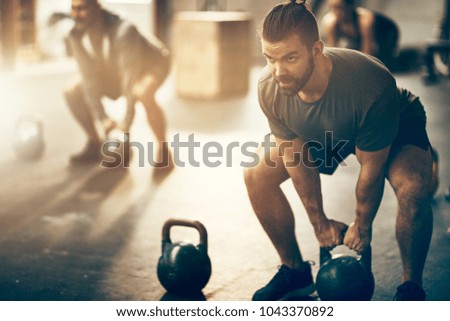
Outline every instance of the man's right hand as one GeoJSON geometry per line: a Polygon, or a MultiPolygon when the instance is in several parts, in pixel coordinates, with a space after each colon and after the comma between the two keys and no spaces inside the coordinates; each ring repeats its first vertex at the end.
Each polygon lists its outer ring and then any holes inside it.
{"type": "Polygon", "coordinates": [[[343,240],[346,232],[349,226],[344,223],[330,219],[324,219],[319,222],[314,228],[315,233],[320,245],[320,247],[330,251],[335,247],[339,245],[343,244],[343,240]]]}
{"type": "Polygon", "coordinates": [[[102,123],[103,123],[103,127],[105,132],[105,136],[108,136],[111,131],[115,128],[117,127],[117,123],[113,120],[109,118],[105,118],[107,119],[104,119],[102,123]]]}

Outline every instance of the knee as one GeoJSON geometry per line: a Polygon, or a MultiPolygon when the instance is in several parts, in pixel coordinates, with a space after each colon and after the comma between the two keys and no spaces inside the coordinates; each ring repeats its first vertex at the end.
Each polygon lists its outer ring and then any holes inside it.
{"type": "Polygon", "coordinates": [[[144,103],[144,105],[154,105],[156,90],[157,92],[157,82],[154,76],[149,75],[144,77],[135,83],[132,89],[132,94],[135,99],[144,103]]]}
{"type": "Polygon", "coordinates": [[[244,181],[247,188],[248,189],[252,188],[252,187],[257,185],[257,180],[255,170],[254,168],[245,168],[243,172],[244,177],[244,181]]]}
{"type": "Polygon", "coordinates": [[[152,116],[155,112],[155,109],[159,108],[158,104],[157,104],[155,96],[155,92],[151,91],[143,91],[141,92],[134,92],[133,96],[135,100],[141,102],[148,116],[152,116]]]}
{"type": "Polygon", "coordinates": [[[140,88],[134,88],[133,91],[133,97],[134,97],[136,101],[140,101],[144,103],[144,107],[145,106],[154,99],[154,95],[148,91],[140,88]]]}
{"type": "Polygon", "coordinates": [[[78,82],[74,84],[68,85],[64,90],[64,97],[70,108],[71,108],[79,103],[78,102],[82,99],[83,95],[82,91],[81,86],[78,82]]]}
{"type": "Polygon", "coordinates": [[[431,208],[429,188],[427,184],[420,184],[411,180],[410,182],[406,182],[397,188],[396,193],[401,213],[409,219],[418,218],[431,212],[430,210],[431,208]]]}
{"type": "Polygon", "coordinates": [[[266,175],[269,174],[265,171],[261,171],[259,167],[248,167],[250,168],[245,168],[243,173],[244,175],[244,181],[248,191],[261,190],[267,188],[272,189],[279,186],[284,179],[280,178],[281,177],[276,178],[271,175],[266,175]]]}

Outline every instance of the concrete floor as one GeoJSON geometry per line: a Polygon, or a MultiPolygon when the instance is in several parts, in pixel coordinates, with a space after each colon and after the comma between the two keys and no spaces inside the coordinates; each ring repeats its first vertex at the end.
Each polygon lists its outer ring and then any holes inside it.
{"type": "MultiPolygon", "coordinates": [[[[178,167],[163,181],[153,181],[153,168],[148,165],[141,167],[136,153],[129,169],[106,169],[95,165],[72,169],[68,165],[68,156],[83,146],[85,139],[65,106],[61,92],[64,85],[75,73],[72,62],[64,61],[20,70],[14,75],[0,74],[0,102],[4,114],[0,121],[1,125],[0,186],[0,300],[150,300],[171,299],[157,280],[156,267],[161,251],[161,227],[168,218],[186,218],[198,220],[206,226],[209,234],[209,251],[213,272],[210,280],[203,292],[207,300],[249,300],[256,289],[263,285],[272,277],[279,263],[276,254],[254,215],[246,194],[240,162],[246,160],[239,148],[233,149],[230,159],[221,158],[222,164],[214,169],[205,165],[178,167]],[[46,148],[42,159],[30,163],[16,158],[11,142],[15,122],[22,114],[37,113],[44,121],[46,148]]],[[[210,142],[219,142],[223,147],[238,144],[261,142],[269,127],[257,104],[255,83],[260,66],[252,70],[252,85],[247,96],[217,102],[196,102],[181,100],[174,93],[172,76],[157,95],[168,117],[170,141],[179,133],[180,140],[186,141],[191,133],[202,146],[210,142]]],[[[399,84],[407,87],[420,96],[427,109],[429,134],[441,157],[440,172],[441,184],[434,205],[435,227],[423,282],[429,300],[450,300],[450,232],[449,203],[444,200],[443,194],[450,183],[448,122],[450,118],[450,81],[444,79],[436,85],[425,87],[417,72],[397,76],[399,84]]],[[[376,280],[374,300],[391,300],[400,279],[400,261],[394,235],[396,202],[391,189],[387,187],[374,227],[373,246],[373,270],[376,280]]],[[[353,156],[333,177],[323,176],[323,190],[325,209],[329,216],[351,223],[354,206],[354,184],[359,169],[353,156]]],[[[318,263],[318,245],[303,208],[291,185],[287,183],[284,188],[295,212],[298,238],[305,258],[318,263]]],[[[132,132],[131,140],[145,144],[154,140],[145,120],[143,110],[139,108],[132,132]]],[[[171,239],[198,241],[197,232],[187,228],[174,228],[171,239]]],[[[110,111],[119,110],[116,104],[124,103],[107,101],[110,111]]],[[[193,157],[201,161],[202,152],[199,147],[193,157]]],[[[189,155],[184,151],[178,156],[187,163],[189,155]]],[[[318,268],[317,264],[312,268],[316,275],[318,268]]]]}
{"type": "MultiPolygon", "coordinates": [[[[150,165],[140,166],[136,152],[129,169],[107,169],[96,166],[73,168],[68,167],[68,157],[83,147],[85,138],[65,106],[62,95],[63,86],[77,73],[73,61],[64,60],[47,64],[19,66],[15,74],[0,73],[0,104],[2,111],[0,122],[0,178],[0,300],[165,300],[178,299],[166,295],[156,276],[156,265],[161,252],[161,228],[168,218],[186,218],[198,220],[204,224],[209,234],[209,253],[212,263],[212,277],[203,292],[207,301],[249,300],[255,290],[262,286],[273,276],[279,263],[275,252],[253,213],[244,186],[241,162],[247,160],[240,149],[244,144],[259,143],[269,130],[256,98],[256,79],[261,66],[252,70],[251,87],[247,96],[212,102],[194,102],[176,98],[171,76],[158,93],[158,98],[166,113],[169,127],[168,139],[172,141],[177,134],[185,142],[191,133],[201,145],[194,153],[195,160],[200,161],[204,144],[218,142],[223,148],[238,144],[227,158],[211,159],[221,161],[220,166],[212,168],[205,165],[177,167],[164,181],[153,180],[153,169],[150,165]],[[25,113],[35,113],[43,119],[46,148],[42,159],[31,162],[21,161],[16,157],[12,144],[16,120],[25,113]]],[[[433,206],[435,215],[433,236],[424,276],[424,284],[428,300],[450,301],[450,203],[445,201],[444,194],[450,183],[449,157],[450,82],[447,78],[432,86],[425,86],[417,71],[397,75],[398,83],[419,95],[427,110],[429,136],[440,154],[440,186],[433,206]]],[[[373,244],[373,268],[376,284],[373,300],[391,300],[400,281],[401,266],[394,234],[396,200],[388,185],[374,227],[373,244]]],[[[322,182],[325,209],[330,217],[350,223],[354,209],[354,186],[358,172],[357,162],[352,156],[332,177],[324,176],[322,182]]],[[[422,1],[411,1],[410,7],[399,1],[387,1],[387,13],[397,18],[403,30],[403,43],[419,42],[431,35],[437,14],[441,6],[434,3],[423,10],[414,9],[422,1]]],[[[304,210],[291,184],[287,182],[283,187],[295,212],[298,238],[305,259],[319,261],[318,245],[304,210]]],[[[145,145],[153,140],[153,134],[149,131],[142,108],[138,108],[131,139],[145,145]]],[[[174,228],[171,239],[198,242],[198,235],[192,228],[174,228]]],[[[123,101],[106,101],[111,113],[119,115],[123,101]]],[[[184,149],[178,157],[187,162],[189,155],[184,149]]],[[[317,263],[313,268],[314,276],[318,270],[317,263]]]]}

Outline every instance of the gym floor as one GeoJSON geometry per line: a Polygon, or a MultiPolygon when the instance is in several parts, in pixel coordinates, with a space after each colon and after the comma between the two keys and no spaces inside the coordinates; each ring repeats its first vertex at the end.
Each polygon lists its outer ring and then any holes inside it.
{"type": "MultiPolygon", "coordinates": [[[[212,276],[203,293],[207,301],[250,300],[254,291],[265,284],[275,273],[279,263],[276,253],[253,213],[244,186],[241,162],[246,160],[240,149],[246,143],[260,143],[268,130],[267,123],[258,105],[256,94],[256,78],[262,66],[255,66],[251,73],[251,87],[247,96],[218,101],[198,102],[179,99],[175,93],[172,74],[158,93],[158,98],[166,114],[169,127],[168,138],[171,142],[178,133],[181,141],[187,141],[190,134],[202,146],[195,150],[194,159],[200,162],[199,168],[188,163],[189,151],[181,149],[179,156],[186,164],[178,167],[163,180],[155,181],[146,155],[142,155],[146,166],[140,166],[138,153],[134,153],[130,167],[123,169],[109,169],[94,165],[75,168],[68,166],[68,156],[84,147],[85,138],[66,107],[62,95],[63,87],[76,73],[73,61],[63,61],[20,69],[14,74],[0,73],[1,102],[3,116],[0,120],[1,147],[0,162],[0,263],[0,300],[158,300],[177,299],[166,295],[157,278],[156,267],[161,251],[161,228],[168,218],[194,219],[203,223],[208,231],[209,242],[208,252],[212,262],[212,276]],[[46,148],[42,158],[33,162],[19,160],[14,153],[12,141],[16,119],[26,113],[38,114],[43,119],[46,148]],[[216,141],[224,148],[235,145],[229,156],[210,160],[222,162],[217,168],[207,167],[201,160],[203,145],[216,141]]],[[[431,87],[423,84],[418,70],[396,75],[399,85],[407,87],[420,97],[427,110],[429,136],[440,155],[440,186],[433,204],[434,214],[434,232],[424,274],[424,285],[428,300],[450,301],[450,204],[443,197],[450,183],[448,122],[450,118],[450,79],[442,79],[431,87]]],[[[373,268],[376,284],[373,300],[391,300],[400,281],[401,267],[394,231],[396,200],[388,184],[374,225],[373,248],[373,268]]],[[[330,217],[350,223],[354,212],[354,188],[359,168],[353,156],[332,177],[324,176],[322,181],[325,209],[330,217]]],[[[319,254],[318,245],[304,210],[291,184],[287,182],[283,187],[295,212],[298,238],[305,259],[315,261],[314,276],[318,270],[319,254]]],[[[142,107],[139,105],[130,140],[144,144],[146,153],[153,136],[147,125],[142,107]]],[[[172,239],[198,242],[198,233],[189,228],[177,228],[172,231],[172,239]]],[[[110,111],[114,113],[123,102],[106,101],[110,111]]]]}

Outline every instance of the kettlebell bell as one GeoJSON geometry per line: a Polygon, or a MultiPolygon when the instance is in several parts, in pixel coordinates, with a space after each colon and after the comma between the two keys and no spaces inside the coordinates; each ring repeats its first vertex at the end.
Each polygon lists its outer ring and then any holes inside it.
{"type": "Polygon", "coordinates": [[[44,152],[45,146],[43,129],[43,125],[41,121],[38,117],[31,115],[25,115],[20,117],[16,124],[15,130],[14,141],[14,148],[16,153],[19,158],[26,160],[34,160],[40,158],[44,152]]]}
{"type": "Polygon", "coordinates": [[[332,255],[331,252],[323,248],[320,248],[320,268],[316,278],[316,287],[318,295],[322,301],[367,301],[371,299],[374,291],[375,285],[374,277],[371,270],[371,247],[369,246],[359,257],[340,254],[332,255]]]}
{"type": "Polygon", "coordinates": [[[450,202],[450,187],[448,187],[445,193],[445,196],[444,197],[446,201],[450,202]]]}
{"type": "Polygon", "coordinates": [[[184,296],[198,295],[208,282],[211,275],[211,262],[207,252],[207,232],[205,227],[198,221],[175,219],[170,219],[164,223],[162,230],[162,254],[158,261],[157,272],[158,279],[162,285],[169,293],[184,296]],[[195,228],[199,232],[200,244],[196,245],[186,242],[172,242],[170,236],[170,229],[174,226],[181,226],[195,228]]]}

